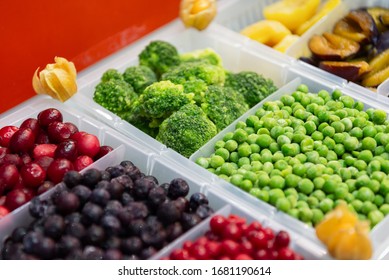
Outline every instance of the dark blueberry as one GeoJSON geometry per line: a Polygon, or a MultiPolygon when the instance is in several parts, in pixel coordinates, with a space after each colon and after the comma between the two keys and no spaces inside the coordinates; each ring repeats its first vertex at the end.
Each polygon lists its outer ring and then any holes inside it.
{"type": "Polygon", "coordinates": [[[200,217],[196,214],[188,213],[183,213],[181,219],[181,223],[183,227],[184,230],[186,231],[200,223],[202,221],[200,217]]]}
{"type": "Polygon", "coordinates": [[[111,182],[115,182],[119,183],[124,186],[125,190],[128,191],[133,189],[134,185],[134,183],[130,176],[123,174],[125,175],[121,175],[112,179],[111,178],[111,182]]]}
{"type": "Polygon", "coordinates": [[[113,166],[106,168],[106,171],[110,174],[111,178],[111,179],[125,174],[125,168],[123,166],[119,165],[115,166],[113,166]]]}
{"type": "Polygon", "coordinates": [[[75,211],[79,208],[80,204],[80,201],[77,195],[73,193],[67,192],[63,192],[58,196],[56,205],[58,212],[65,215],[71,213],[75,211]]]}
{"type": "Polygon", "coordinates": [[[83,259],[86,260],[102,260],[103,258],[104,253],[103,250],[97,247],[93,246],[86,246],[83,251],[83,259]]]}
{"type": "Polygon", "coordinates": [[[61,257],[63,257],[69,254],[70,252],[81,248],[81,244],[80,241],[76,237],[68,235],[65,235],[61,237],[57,244],[57,254],[61,257]]]}
{"type": "Polygon", "coordinates": [[[126,192],[122,194],[121,199],[122,204],[125,206],[131,203],[132,202],[136,201],[135,200],[132,195],[126,192]]]}
{"type": "Polygon", "coordinates": [[[65,229],[65,222],[63,217],[58,215],[47,216],[45,223],[44,224],[44,231],[45,235],[52,238],[57,239],[61,236],[65,229]]]}
{"type": "Polygon", "coordinates": [[[76,186],[80,183],[82,179],[82,175],[78,172],[73,170],[71,171],[66,172],[63,178],[63,182],[65,183],[68,188],[72,188],[76,186]]]}
{"type": "Polygon", "coordinates": [[[40,218],[46,215],[47,210],[49,206],[48,202],[45,200],[40,200],[39,197],[35,197],[30,201],[29,206],[29,212],[33,218],[40,218]]]}
{"type": "Polygon", "coordinates": [[[204,205],[202,204],[208,205],[209,202],[206,196],[202,193],[195,193],[191,195],[189,201],[189,206],[190,208],[193,212],[196,211],[196,210],[199,205],[204,205]]]}
{"type": "Polygon", "coordinates": [[[53,203],[56,204],[59,196],[64,192],[68,192],[68,190],[65,186],[65,188],[55,188],[55,189],[51,195],[50,197],[53,203]]]}
{"type": "Polygon", "coordinates": [[[109,236],[104,242],[102,246],[105,250],[114,249],[120,249],[121,243],[121,239],[119,237],[115,236],[109,236]]]}
{"type": "Polygon", "coordinates": [[[40,241],[37,247],[36,254],[38,256],[42,259],[44,259],[48,260],[54,258],[55,254],[56,248],[54,240],[48,237],[43,237],[40,241]]]}
{"type": "Polygon", "coordinates": [[[147,175],[142,178],[148,179],[154,181],[158,186],[159,183],[157,178],[151,175],[147,175]]]}
{"type": "Polygon", "coordinates": [[[111,179],[111,176],[109,172],[105,170],[103,171],[101,171],[101,180],[108,181],[112,180],[111,179]]]}
{"type": "Polygon", "coordinates": [[[124,166],[125,174],[129,176],[130,176],[133,181],[137,181],[136,180],[141,178],[142,176],[142,174],[138,167],[134,166],[126,166],[125,168],[124,166]]]}
{"type": "Polygon", "coordinates": [[[70,214],[64,217],[66,218],[64,219],[66,224],[72,223],[75,222],[80,223],[82,220],[82,215],[78,212],[74,212],[70,214]]]}
{"type": "Polygon", "coordinates": [[[170,183],[170,185],[168,191],[168,195],[171,199],[175,199],[179,197],[186,197],[189,192],[189,186],[185,180],[181,178],[174,178],[170,183]]]}
{"type": "Polygon", "coordinates": [[[76,194],[77,195],[79,199],[81,204],[85,204],[89,199],[92,192],[91,189],[84,185],[77,185],[72,189],[72,193],[76,194]]]}
{"type": "Polygon", "coordinates": [[[87,202],[84,206],[82,210],[82,215],[83,215],[82,219],[84,223],[89,224],[94,223],[98,223],[104,212],[104,210],[99,205],[89,202],[87,202]]]}
{"type": "Polygon", "coordinates": [[[100,223],[103,228],[104,228],[108,235],[115,235],[119,233],[121,229],[121,225],[120,220],[116,217],[112,215],[104,215],[101,219],[100,223]]]}
{"type": "Polygon", "coordinates": [[[149,213],[146,205],[140,202],[133,202],[123,207],[122,211],[120,212],[118,216],[124,227],[125,226],[129,224],[130,224],[132,220],[139,219],[143,219],[147,217],[149,213]]]}
{"type": "Polygon", "coordinates": [[[163,229],[157,229],[147,225],[142,231],[140,237],[143,242],[147,245],[152,246],[156,248],[161,248],[163,247],[167,237],[167,232],[163,229]]]}
{"type": "Polygon", "coordinates": [[[36,219],[34,220],[29,224],[28,231],[33,231],[42,235],[44,234],[44,226],[45,218],[39,218],[41,219],[36,219]]]}
{"type": "Polygon", "coordinates": [[[43,237],[43,235],[36,232],[29,232],[24,236],[23,241],[24,251],[29,254],[33,254],[37,253],[39,246],[39,245],[42,241],[43,237]]]}
{"type": "Polygon", "coordinates": [[[102,227],[98,225],[93,224],[87,229],[86,236],[86,240],[88,244],[92,244],[96,245],[101,244],[104,240],[106,235],[104,230],[102,227]]]}
{"type": "Polygon", "coordinates": [[[140,236],[140,235],[142,231],[146,226],[147,225],[145,221],[142,219],[136,219],[131,222],[128,227],[129,233],[136,236],[140,236]]]}
{"type": "Polygon", "coordinates": [[[15,255],[16,259],[21,260],[39,260],[39,258],[37,256],[29,254],[21,253],[18,254],[20,255],[15,255]]]}
{"type": "Polygon", "coordinates": [[[157,253],[157,251],[154,247],[150,246],[151,247],[148,247],[142,250],[139,256],[140,259],[144,259],[144,260],[148,259],[157,253]]]}
{"type": "Polygon", "coordinates": [[[85,185],[91,188],[94,188],[97,183],[101,180],[101,172],[98,170],[94,168],[92,168],[87,170],[86,170],[83,174],[81,183],[82,182],[85,185]]]}
{"type": "Polygon", "coordinates": [[[205,219],[214,213],[213,209],[208,205],[204,204],[198,207],[195,212],[202,220],[205,219]]]}
{"type": "Polygon", "coordinates": [[[183,234],[184,231],[182,226],[179,222],[175,222],[167,227],[166,232],[167,230],[167,241],[169,241],[169,242],[174,240],[183,234]]]}
{"type": "Polygon", "coordinates": [[[186,212],[189,208],[189,201],[184,197],[180,197],[172,201],[180,212],[186,212]]]}
{"type": "Polygon", "coordinates": [[[39,195],[46,192],[47,191],[53,188],[56,185],[51,181],[47,181],[47,180],[45,181],[41,184],[37,190],[37,195],[39,195]]]}
{"type": "Polygon", "coordinates": [[[105,215],[106,214],[109,214],[114,216],[118,216],[118,214],[122,211],[123,207],[121,203],[117,200],[110,200],[107,204],[104,210],[105,215]]]}
{"type": "Polygon", "coordinates": [[[160,187],[156,187],[152,189],[151,189],[149,193],[148,194],[148,200],[149,204],[153,207],[157,207],[163,203],[164,201],[165,203],[166,197],[167,197],[164,189],[160,187]]]}
{"type": "Polygon", "coordinates": [[[121,260],[123,259],[123,255],[120,250],[114,249],[110,249],[106,251],[105,251],[103,255],[103,259],[106,260],[121,260]]]}
{"type": "Polygon", "coordinates": [[[15,251],[20,250],[22,253],[23,251],[23,245],[20,243],[14,243],[11,238],[7,238],[4,242],[1,251],[1,259],[5,260],[9,260],[12,259],[12,255],[15,251]],[[19,247],[19,249],[16,248],[19,247]]]}
{"type": "Polygon", "coordinates": [[[90,197],[90,201],[103,207],[107,204],[110,199],[110,195],[108,191],[104,189],[100,188],[98,189],[94,189],[91,194],[90,197]]]}
{"type": "Polygon", "coordinates": [[[119,164],[124,167],[129,167],[127,166],[131,167],[135,166],[131,161],[127,160],[123,161],[119,164]]]}
{"type": "Polygon", "coordinates": [[[137,254],[141,251],[143,247],[143,243],[141,239],[138,237],[134,236],[132,237],[126,238],[121,240],[121,249],[123,253],[131,255],[132,254],[137,254]]]}
{"type": "Polygon", "coordinates": [[[134,195],[135,199],[139,200],[143,200],[147,199],[149,191],[154,188],[158,186],[154,181],[145,177],[144,177],[135,181],[134,186],[134,195]]]}
{"type": "Polygon", "coordinates": [[[24,237],[27,233],[27,228],[23,227],[17,227],[19,228],[14,229],[11,236],[12,236],[12,241],[16,243],[18,242],[22,242],[22,241],[24,237]]]}
{"type": "Polygon", "coordinates": [[[108,189],[110,185],[110,181],[104,180],[99,181],[95,186],[95,189],[103,189],[108,190],[108,189]]]}
{"type": "Polygon", "coordinates": [[[164,189],[166,194],[168,194],[168,192],[170,185],[169,183],[164,183],[159,186],[160,187],[164,189]]]}
{"type": "MultiPolygon", "coordinates": [[[[120,199],[125,190],[125,186],[120,183],[116,181],[115,182],[116,178],[112,180],[107,188],[107,190],[109,193],[112,199],[120,199]]],[[[125,176],[124,174],[123,176],[125,176]]]]}
{"type": "Polygon", "coordinates": [[[170,224],[175,222],[179,220],[181,216],[181,213],[175,205],[174,202],[167,202],[159,206],[157,211],[157,215],[160,221],[165,224],[170,224]]]}
{"type": "Polygon", "coordinates": [[[83,251],[80,249],[76,249],[69,252],[69,253],[66,257],[65,259],[68,260],[81,260],[85,259],[83,257],[83,251]]]}
{"type": "Polygon", "coordinates": [[[137,255],[133,254],[134,255],[125,255],[123,256],[123,260],[139,260],[139,257],[137,255]]]}
{"type": "Polygon", "coordinates": [[[67,224],[65,230],[66,234],[70,235],[81,240],[81,239],[85,237],[86,233],[86,230],[83,224],[76,222],[75,222],[67,224]]]}
{"type": "Polygon", "coordinates": [[[153,215],[151,215],[147,217],[146,220],[145,219],[147,225],[151,227],[160,230],[158,229],[162,229],[164,228],[163,224],[159,221],[158,217],[153,215]]]}

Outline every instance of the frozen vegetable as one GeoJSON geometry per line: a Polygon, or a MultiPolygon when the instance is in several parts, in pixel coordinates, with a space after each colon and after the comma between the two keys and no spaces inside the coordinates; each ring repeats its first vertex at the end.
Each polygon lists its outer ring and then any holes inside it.
{"type": "Polygon", "coordinates": [[[203,61],[210,63],[210,64],[222,67],[222,60],[219,54],[216,53],[213,49],[209,48],[204,48],[206,49],[202,49],[189,52],[180,54],[180,58],[182,62],[186,62],[203,61]]]}
{"type": "Polygon", "coordinates": [[[157,82],[157,78],[155,73],[149,67],[142,65],[138,65],[140,66],[132,66],[127,68],[124,72],[122,76],[125,82],[126,82],[131,85],[134,89],[136,93],[141,94],[146,87],[154,83],[155,82],[157,82]]]}
{"type": "Polygon", "coordinates": [[[200,106],[209,118],[216,126],[219,131],[223,129],[231,123],[249,109],[249,108],[243,96],[235,91],[234,89],[228,87],[214,86],[209,86],[204,96],[204,101],[200,106]]]}
{"type": "Polygon", "coordinates": [[[226,87],[230,87],[234,89],[243,95],[249,107],[253,106],[269,95],[277,90],[277,89],[272,80],[264,78],[263,76],[255,72],[251,71],[243,71],[238,73],[234,73],[228,72],[227,75],[225,85],[226,87]]]}
{"type": "Polygon", "coordinates": [[[193,104],[186,104],[168,118],[163,121],[159,128],[159,132],[156,138],[157,140],[186,157],[188,157],[216,135],[217,129],[214,123],[210,121],[201,108],[193,104]]]}
{"type": "Polygon", "coordinates": [[[94,101],[102,106],[107,109],[120,116],[124,114],[129,111],[132,103],[138,97],[132,86],[124,81],[123,79],[118,79],[116,74],[113,76],[116,78],[108,78],[113,72],[109,71],[104,77],[107,82],[101,82],[96,86],[93,98],[94,101]]]}
{"type": "Polygon", "coordinates": [[[64,178],[64,183],[47,199],[34,198],[31,202],[28,209],[33,219],[31,223],[16,228],[4,242],[1,252],[2,259],[86,259],[129,260],[148,259],[159,250],[212,214],[213,210],[204,194],[195,192],[189,196],[190,187],[184,179],[176,178],[168,182],[160,183],[156,177],[144,174],[130,161],[126,160],[117,165],[109,166],[105,170],[89,169],[83,174],[73,171],[67,173],[64,178]]]}
{"type": "Polygon", "coordinates": [[[165,41],[157,40],[149,43],[142,51],[139,55],[139,64],[150,67],[156,74],[158,78],[159,77],[168,70],[172,67],[180,64],[180,60],[178,52],[176,47],[165,41]]]}
{"type": "Polygon", "coordinates": [[[372,227],[380,222],[387,213],[389,198],[389,124],[386,111],[370,108],[365,111],[363,103],[343,94],[337,89],[331,94],[324,90],[312,94],[306,85],[301,85],[291,95],[282,95],[280,99],[266,102],[251,115],[235,124],[235,129],[221,136],[214,146],[214,150],[208,155],[194,159],[196,163],[243,190],[310,225],[316,225],[322,220],[324,215],[342,202],[346,202],[351,211],[356,211],[360,220],[369,220],[372,227]]]}
{"type": "Polygon", "coordinates": [[[111,80],[123,80],[123,76],[118,70],[114,69],[108,69],[108,70],[104,72],[101,78],[101,82],[105,83],[111,80]]]}

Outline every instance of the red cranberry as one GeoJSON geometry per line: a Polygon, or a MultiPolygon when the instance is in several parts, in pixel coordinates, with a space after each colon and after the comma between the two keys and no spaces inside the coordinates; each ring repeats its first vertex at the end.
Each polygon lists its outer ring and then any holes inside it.
{"type": "Polygon", "coordinates": [[[248,237],[249,241],[253,244],[255,248],[259,249],[266,248],[266,247],[268,243],[268,239],[263,230],[258,230],[260,231],[252,231],[248,233],[248,237]]]}
{"type": "Polygon", "coordinates": [[[191,256],[198,260],[206,260],[210,258],[210,257],[205,246],[206,245],[200,244],[194,244],[196,245],[192,246],[190,254],[191,256]]]}
{"type": "Polygon", "coordinates": [[[252,260],[254,259],[250,256],[246,254],[242,253],[238,255],[235,257],[235,260],[252,260]]]}
{"type": "Polygon", "coordinates": [[[251,256],[254,254],[255,250],[253,244],[248,240],[243,240],[241,243],[241,252],[247,254],[251,256]]]}
{"type": "Polygon", "coordinates": [[[2,196],[0,196],[0,206],[3,206],[5,202],[6,198],[6,196],[4,195],[2,196]]]}
{"type": "Polygon", "coordinates": [[[261,223],[257,221],[253,221],[253,222],[249,224],[246,230],[247,233],[253,230],[258,230],[262,229],[262,225],[261,223]]]}
{"type": "Polygon", "coordinates": [[[15,166],[19,168],[20,167],[23,165],[23,161],[22,160],[18,154],[6,154],[1,160],[1,164],[14,164],[15,166]]]}
{"type": "Polygon", "coordinates": [[[193,245],[193,242],[191,241],[185,241],[183,244],[183,249],[188,250],[190,250],[193,245]]]}
{"type": "Polygon", "coordinates": [[[15,126],[9,125],[11,126],[6,126],[0,129],[0,146],[4,147],[8,147],[9,145],[10,140],[14,133],[19,130],[19,128],[15,126]]]}
{"type": "Polygon", "coordinates": [[[44,181],[46,177],[46,172],[39,164],[35,163],[29,163],[24,165],[21,169],[21,175],[24,183],[27,187],[34,188],[38,188],[44,181]]]}
{"type": "Polygon", "coordinates": [[[63,158],[73,161],[77,158],[78,154],[77,145],[76,147],[76,142],[72,140],[65,140],[58,144],[58,145],[54,155],[55,158],[63,158]]]}
{"type": "Polygon", "coordinates": [[[266,227],[262,229],[264,230],[263,231],[266,236],[268,240],[271,240],[275,238],[275,236],[274,232],[271,228],[267,227],[266,227]]]}
{"type": "Polygon", "coordinates": [[[50,142],[50,140],[46,131],[42,130],[40,130],[36,136],[36,139],[35,140],[36,144],[49,144],[50,142]]]}
{"type": "Polygon", "coordinates": [[[210,225],[211,231],[215,233],[216,234],[221,234],[223,231],[227,223],[226,219],[224,216],[218,215],[216,215],[212,217],[210,221],[210,225]]]}
{"type": "Polygon", "coordinates": [[[208,253],[211,258],[216,258],[220,255],[222,251],[222,247],[220,242],[212,241],[210,241],[205,244],[204,245],[208,253]]]}
{"type": "Polygon", "coordinates": [[[57,145],[53,144],[40,144],[36,146],[35,147],[32,154],[34,159],[36,159],[43,156],[47,156],[53,158],[54,158],[55,150],[57,149],[57,145]]]}
{"type": "Polygon", "coordinates": [[[223,238],[225,239],[229,239],[237,241],[238,240],[242,237],[242,232],[239,226],[235,223],[230,223],[226,225],[222,233],[223,238]]]}
{"type": "Polygon", "coordinates": [[[18,183],[19,179],[19,172],[17,168],[14,164],[5,164],[0,167],[0,194],[1,196],[2,192],[10,189],[18,183]]]}
{"type": "Polygon", "coordinates": [[[223,253],[231,258],[235,258],[240,252],[240,244],[232,240],[225,240],[221,242],[222,251],[223,253]]]}
{"type": "Polygon", "coordinates": [[[38,133],[41,129],[41,128],[37,119],[33,118],[29,118],[25,120],[24,120],[22,124],[21,123],[20,128],[30,128],[35,135],[38,135],[38,133]]]}
{"type": "Polygon", "coordinates": [[[78,132],[73,135],[74,136],[77,143],[77,147],[80,154],[90,156],[92,159],[96,156],[100,149],[100,143],[98,139],[95,135],[90,134],[86,133],[78,132]]]}
{"type": "Polygon", "coordinates": [[[83,170],[85,168],[90,165],[94,162],[92,158],[88,156],[84,155],[80,156],[78,156],[76,160],[73,162],[74,168],[74,170],[79,171],[83,170]]]}
{"type": "Polygon", "coordinates": [[[4,158],[5,155],[10,153],[9,149],[6,147],[1,147],[0,145],[0,159],[4,158]]]}
{"type": "Polygon", "coordinates": [[[37,195],[39,195],[49,190],[50,189],[51,189],[55,186],[53,182],[49,181],[44,181],[43,184],[41,184],[37,190],[37,195]]]}
{"type": "Polygon", "coordinates": [[[190,255],[189,254],[187,250],[183,249],[176,249],[170,254],[170,258],[173,260],[188,260],[190,255]]]}
{"type": "Polygon", "coordinates": [[[279,248],[287,247],[288,246],[290,242],[290,238],[288,233],[286,231],[282,231],[282,230],[278,232],[275,238],[275,246],[279,248]]]}
{"type": "Polygon", "coordinates": [[[77,132],[79,131],[76,125],[70,122],[65,122],[64,124],[69,128],[71,135],[72,135],[77,132]]]}
{"type": "Polygon", "coordinates": [[[278,251],[278,258],[276,259],[283,260],[294,260],[295,257],[294,254],[293,250],[289,249],[291,248],[287,248],[283,247],[285,248],[280,248],[278,251]]]}
{"type": "Polygon", "coordinates": [[[71,137],[71,132],[68,126],[61,122],[54,122],[50,123],[47,129],[47,133],[49,138],[52,143],[60,143],[65,140],[69,139],[70,135],[71,137]]]}
{"type": "Polygon", "coordinates": [[[36,163],[42,167],[46,172],[47,170],[50,165],[54,160],[52,157],[47,156],[43,156],[41,157],[40,157],[34,160],[34,163],[36,163]]]}
{"type": "Polygon", "coordinates": [[[63,120],[63,118],[62,113],[58,110],[54,108],[48,108],[48,109],[41,111],[38,115],[38,121],[41,127],[46,127],[51,123],[55,121],[60,122],[64,121],[63,120]]]}
{"type": "Polygon", "coordinates": [[[55,159],[50,165],[47,170],[47,174],[48,178],[56,184],[57,183],[61,182],[64,176],[64,175],[67,171],[74,170],[73,164],[68,160],[66,159],[55,159]]]}
{"type": "Polygon", "coordinates": [[[21,206],[29,201],[29,199],[28,195],[24,193],[21,189],[17,189],[10,191],[7,195],[7,197],[5,203],[5,207],[11,211],[21,206]]]}
{"type": "Polygon", "coordinates": [[[32,160],[31,156],[27,153],[22,153],[21,155],[20,153],[20,157],[24,165],[25,164],[30,163],[32,160]]]}
{"type": "Polygon", "coordinates": [[[33,148],[35,140],[35,135],[31,129],[29,128],[21,128],[13,134],[10,140],[9,145],[11,152],[17,153],[24,152],[28,152],[33,148]]]}
{"type": "Polygon", "coordinates": [[[9,210],[5,207],[0,205],[0,219],[4,217],[8,214],[9,214],[9,210]]]}
{"type": "Polygon", "coordinates": [[[101,158],[106,155],[110,152],[114,150],[113,149],[111,146],[109,146],[104,145],[100,147],[99,151],[94,158],[95,161],[101,158]]]}
{"type": "Polygon", "coordinates": [[[254,254],[254,258],[258,260],[270,260],[271,258],[269,251],[265,249],[261,249],[257,250],[254,254]]]}

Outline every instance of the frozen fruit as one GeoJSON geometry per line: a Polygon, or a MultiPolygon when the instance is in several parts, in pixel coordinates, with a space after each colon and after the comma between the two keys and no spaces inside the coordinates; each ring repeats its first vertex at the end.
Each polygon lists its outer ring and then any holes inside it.
{"type": "Polygon", "coordinates": [[[363,75],[369,72],[371,68],[367,62],[363,61],[345,62],[347,61],[323,61],[319,63],[319,68],[343,78],[349,81],[356,82],[360,80],[363,75]]]}
{"type": "Polygon", "coordinates": [[[98,169],[92,168],[87,170],[83,173],[82,180],[81,182],[85,185],[92,188],[101,180],[102,173],[98,169]]]}
{"type": "Polygon", "coordinates": [[[170,185],[168,191],[168,196],[173,199],[175,199],[179,197],[185,197],[189,192],[189,186],[186,181],[181,178],[174,178],[170,183],[170,185]]]}
{"type": "Polygon", "coordinates": [[[313,54],[317,57],[323,60],[342,60],[354,56],[360,50],[360,45],[356,42],[345,38],[341,36],[326,32],[322,36],[314,35],[309,41],[309,47],[313,54]]]}
{"type": "Polygon", "coordinates": [[[64,158],[70,160],[68,161],[73,161],[77,158],[79,153],[78,152],[77,146],[75,141],[71,140],[64,140],[58,144],[56,149],[55,150],[54,157],[57,158],[64,158]]]}
{"type": "Polygon", "coordinates": [[[273,46],[274,49],[283,53],[284,53],[295,43],[300,39],[300,37],[296,35],[288,35],[284,37],[280,42],[273,46]]]}
{"type": "Polygon", "coordinates": [[[74,169],[73,165],[69,160],[60,158],[61,159],[55,159],[50,165],[47,170],[47,175],[50,180],[54,182],[52,183],[57,183],[61,182],[66,172],[67,172],[74,169]]]}
{"type": "Polygon", "coordinates": [[[24,120],[20,126],[20,128],[30,128],[35,135],[37,135],[41,130],[40,124],[39,123],[37,119],[33,118],[29,118],[25,120],[24,120]]]}
{"type": "Polygon", "coordinates": [[[102,188],[97,188],[92,191],[92,192],[89,199],[90,199],[90,201],[101,206],[105,206],[108,202],[110,199],[110,195],[108,191],[102,188]]]}
{"type": "Polygon", "coordinates": [[[157,211],[158,219],[162,221],[163,223],[168,224],[174,223],[180,219],[181,215],[180,211],[177,209],[176,205],[172,202],[167,202],[159,206],[157,211]]]}
{"type": "Polygon", "coordinates": [[[265,19],[278,21],[285,25],[287,28],[293,32],[301,25],[305,22],[309,20],[316,12],[320,4],[320,0],[282,0],[267,6],[263,9],[263,14],[265,19]]]}
{"type": "Polygon", "coordinates": [[[154,181],[148,178],[142,177],[134,182],[134,197],[140,200],[146,199],[150,190],[156,187],[157,185],[154,181]]]}
{"type": "Polygon", "coordinates": [[[59,122],[55,121],[51,123],[50,123],[47,128],[47,132],[49,139],[52,143],[60,143],[65,140],[69,139],[72,134],[71,133],[69,126],[68,126],[62,122],[59,122]]]}
{"type": "Polygon", "coordinates": [[[384,18],[388,18],[389,16],[389,9],[382,7],[370,7],[365,10],[373,17],[371,18],[373,18],[378,30],[380,33],[384,32],[388,30],[387,23],[385,26],[385,20],[383,23],[382,19],[384,18]]]}
{"type": "Polygon", "coordinates": [[[20,189],[14,189],[8,193],[5,202],[5,207],[11,211],[23,205],[28,202],[31,198],[24,192],[20,189]]]}
{"type": "Polygon", "coordinates": [[[189,206],[192,211],[195,211],[199,206],[204,204],[208,205],[209,202],[207,197],[202,193],[196,193],[192,194],[189,200],[189,206]]]}
{"type": "Polygon", "coordinates": [[[19,128],[15,126],[9,125],[11,126],[5,126],[0,129],[0,146],[4,147],[8,147],[9,146],[9,142],[12,136],[15,132],[19,130],[19,128]]]}
{"type": "Polygon", "coordinates": [[[4,190],[5,191],[12,189],[19,181],[19,172],[17,167],[13,164],[4,164],[0,166],[0,196],[4,190]]]}
{"type": "Polygon", "coordinates": [[[63,179],[63,181],[66,185],[68,188],[72,188],[76,186],[80,183],[82,179],[82,175],[78,172],[74,170],[70,171],[68,171],[65,175],[63,179]]]}
{"type": "Polygon", "coordinates": [[[104,145],[100,147],[99,152],[95,155],[94,160],[97,160],[108,154],[109,152],[113,151],[113,148],[110,146],[104,145]]]}
{"type": "Polygon", "coordinates": [[[9,147],[11,151],[11,152],[16,153],[24,152],[28,152],[33,148],[35,140],[35,135],[31,129],[29,128],[24,128],[18,130],[14,133],[10,139],[9,143],[9,147]]]}
{"type": "Polygon", "coordinates": [[[78,185],[74,187],[73,187],[71,191],[72,192],[77,195],[82,205],[86,203],[89,199],[92,193],[92,191],[87,187],[83,185],[78,185]]]}
{"type": "Polygon", "coordinates": [[[20,174],[23,180],[23,182],[27,187],[32,188],[38,188],[44,182],[46,177],[46,173],[45,169],[40,166],[39,164],[35,163],[28,163],[23,166],[20,170],[20,174]]]}
{"type": "Polygon", "coordinates": [[[86,133],[82,134],[81,132],[76,132],[76,133],[72,135],[75,136],[76,141],[78,150],[80,154],[86,155],[91,157],[92,158],[97,155],[97,154],[100,150],[100,143],[97,137],[94,135],[86,133]]]}
{"type": "Polygon", "coordinates": [[[61,122],[63,121],[63,117],[61,112],[57,109],[53,108],[49,108],[40,112],[37,117],[39,123],[41,127],[46,127],[51,123],[55,121],[57,122],[61,122]]]}
{"type": "Polygon", "coordinates": [[[38,188],[36,192],[38,196],[43,193],[51,189],[55,186],[53,182],[49,181],[44,181],[38,188]]]}
{"type": "Polygon", "coordinates": [[[45,235],[54,239],[56,239],[60,238],[65,229],[65,222],[62,216],[58,215],[50,215],[46,220],[44,224],[44,231],[45,235]]]}
{"type": "Polygon", "coordinates": [[[58,196],[57,200],[56,205],[59,212],[63,214],[69,214],[75,211],[79,208],[80,204],[80,200],[79,200],[78,196],[73,193],[69,192],[63,192],[58,196]]]}
{"type": "Polygon", "coordinates": [[[1,205],[0,206],[0,219],[4,217],[8,214],[9,214],[9,210],[5,207],[1,205]]]}
{"type": "Polygon", "coordinates": [[[291,34],[290,30],[281,23],[277,21],[271,20],[262,20],[246,27],[239,33],[261,43],[265,44],[271,47],[277,44],[287,36],[291,34]]]}
{"type": "Polygon", "coordinates": [[[40,157],[39,157],[33,161],[35,163],[39,165],[40,165],[46,172],[48,168],[54,160],[52,157],[46,156],[42,156],[40,157]]]}
{"type": "Polygon", "coordinates": [[[389,78],[389,69],[388,65],[389,61],[389,49],[387,49],[387,50],[383,52],[375,57],[369,62],[371,69],[371,71],[364,76],[362,81],[362,85],[371,87],[372,86],[377,86],[388,78],[389,78]]]}
{"type": "Polygon", "coordinates": [[[57,145],[55,144],[38,144],[40,145],[36,145],[33,150],[33,158],[38,159],[39,157],[46,156],[53,158],[54,158],[55,151],[57,147],[57,145]]]}

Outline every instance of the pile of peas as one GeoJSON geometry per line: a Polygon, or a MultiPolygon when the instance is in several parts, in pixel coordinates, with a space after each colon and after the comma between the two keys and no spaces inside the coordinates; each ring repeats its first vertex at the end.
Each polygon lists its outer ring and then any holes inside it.
{"type": "Polygon", "coordinates": [[[357,213],[360,220],[369,220],[371,228],[379,223],[389,212],[389,122],[385,111],[371,108],[364,111],[364,104],[336,90],[331,94],[325,90],[310,94],[308,87],[302,83],[291,95],[283,95],[280,100],[267,102],[244,122],[237,122],[234,132],[228,132],[214,145],[214,153],[207,157],[196,158],[196,163],[241,189],[283,211],[307,224],[314,226],[322,220],[325,214],[338,205],[341,201],[345,201],[350,209],[357,213]]]}

